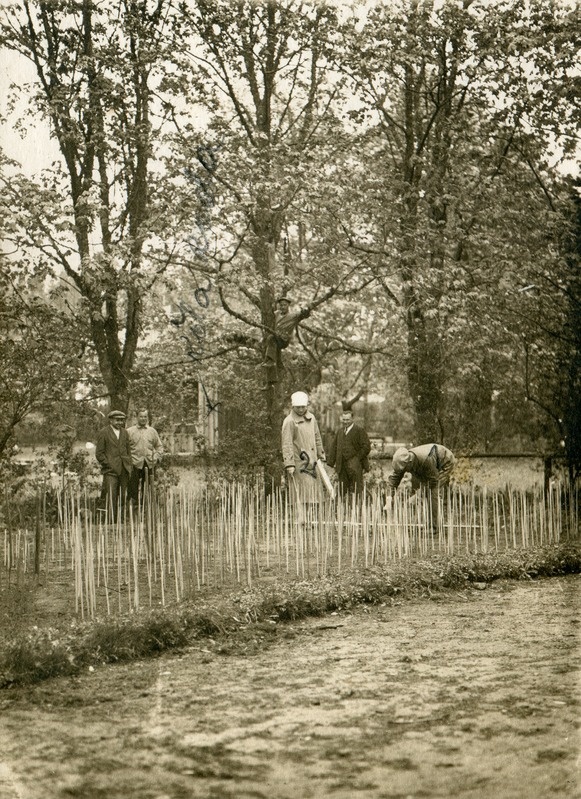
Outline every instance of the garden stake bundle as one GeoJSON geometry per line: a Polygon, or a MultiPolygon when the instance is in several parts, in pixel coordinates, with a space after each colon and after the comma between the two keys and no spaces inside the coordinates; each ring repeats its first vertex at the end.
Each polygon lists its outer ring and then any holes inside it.
{"type": "MultiPolygon", "coordinates": [[[[7,523],[0,537],[1,555],[0,588],[16,571],[35,574],[40,570],[47,585],[70,574],[75,610],[81,618],[99,613],[126,612],[139,608],[144,602],[149,606],[182,600],[207,587],[217,589],[238,584],[252,586],[264,568],[283,576],[305,579],[349,568],[366,568],[432,552],[484,552],[557,543],[563,538],[579,536],[578,490],[556,481],[547,488],[527,492],[508,487],[502,491],[453,486],[439,498],[439,529],[432,536],[428,493],[420,490],[413,498],[403,490],[387,503],[379,489],[330,501],[319,496],[300,504],[292,484],[287,490],[273,489],[267,495],[261,482],[237,481],[196,492],[182,488],[147,494],[139,511],[128,508],[91,516],[91,496],[68,488],[58,493],[56,505],[59,525],[49,527],[45,514],[46,496],[39,494],[34,531],[7,523]]],[[[17,519],[16,512],[4,514],[6,519],[17,519]]]]}

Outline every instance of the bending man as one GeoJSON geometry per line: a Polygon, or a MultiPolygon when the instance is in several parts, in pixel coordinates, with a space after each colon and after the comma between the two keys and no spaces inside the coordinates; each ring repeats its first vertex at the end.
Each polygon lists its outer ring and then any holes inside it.
{"type": "Polygon", "coordinates": [[[412,478],[412,493],[416,492],[418,488],[424,486],[430,491],[430,521],[433,534],[437,534],[439,529],[439,503],[438,498],[439,488],[448,486],[456,460],[452,452],[444,446],[437,444],[426,444],[409,449],[403,446],[393,454],[392,471],[388,478],[392,498],[406,472],[410,473],[412,478]]]}

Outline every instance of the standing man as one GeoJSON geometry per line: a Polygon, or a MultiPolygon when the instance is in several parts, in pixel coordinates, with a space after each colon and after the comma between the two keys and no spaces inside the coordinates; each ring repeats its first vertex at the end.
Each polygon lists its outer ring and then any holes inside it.
{"type": "Polygon", "coordinates": [[[371,445],[366,431],[360,426],[354,423],[352,409],[344,403],[341,418],[341,427],[337,430],[330,449],[328,463],[335,468],[338,476],[341,490],[344,495],[353,493],[363,495],[363,473],[369,470],[368,456],[371,449],[371,445]]]}
{"type": "Polygon", "coordinates": [[[95,456],[101,467],[103,475],[103,482],[101,500],[106,502],[105,508],[111,515],[112,520],[116,520],[119,503],[122,509],[124,508],[132,469],[132,462],[128,434],[124,427],[126,415],[118,410],[113,410],[108,415],[109,424],[100,430],[97,437],[95,456]]]}
{"type": "Polygon", "coordinates": [[[146,492],[151,485],[153,480],[155,467],[163,455],[163,446],[157,431],[149,423],[148,409],[140,409],[137,413],[137,424],[128,428],[127,432],[129,439],[132,462],[132,471],[130,483],[130,498],[135,503],[142,503],[146,492]]]}
{"type": "Polygon", "coordinates": [[[317,472],[316,464],[318,460],[325,460],[322,439],[316,418],[308,409],[309,398],[307,394],[299,391],[292,394],[291,399],[291,412],[285,417],[282,427],[282,447],[283,461],[289,485],[293,483],[296,487],[297,501],[316,503],[321,499],[321,480],[317,472]]]}
{"type": "Polygon", "coordinates": [[[393,454],[392,471],[388,478],[388,484],[391,488],[391,496],[393,497],[405,473],[410,472],[412,479],[412,493],[422,486],[427,487],[430,493],[430,500],[429,505],[431,526],[433,534],[437,534],[439,529],[439,503],[438,499],[439,487],[448,487],[456,459],[452,452],[442,445],[433,443],[411,448],[401,447],[393,454]]]}

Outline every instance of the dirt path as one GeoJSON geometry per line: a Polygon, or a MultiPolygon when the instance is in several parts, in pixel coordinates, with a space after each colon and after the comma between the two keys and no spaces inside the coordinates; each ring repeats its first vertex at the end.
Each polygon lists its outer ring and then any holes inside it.
{"type": "Polygon", "coordinates": [[[101,669],[75,679],[54,680],[28,691],[0,693],[0,799],[183,799],[323,799],[383,799],[435,797],[542,799],[581,796],[580,761],[581,575],[527,583],[501,583],[441,599],[364,609],[285,627],[276,643],[255,657],[220,656],[208,642],[177,657],[101,669]]]}

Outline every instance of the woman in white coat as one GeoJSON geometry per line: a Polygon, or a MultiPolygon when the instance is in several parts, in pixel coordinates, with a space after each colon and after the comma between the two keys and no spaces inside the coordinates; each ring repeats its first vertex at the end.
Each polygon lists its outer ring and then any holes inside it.
{"type": "Polygon", "coordinates": [[[317,460],[325,461],[325,456],[321,435],[317,421],[313,414],[308,410],[309,399],[307,393],[298,391],[291,395],[291,412],[285,417],[282,427],[282,448],[283,460],[288,484],[291,489],[294,487],[297,500],[307,503],[319,502],[322,495],[322,482],[316,467],[317,460]]]}

